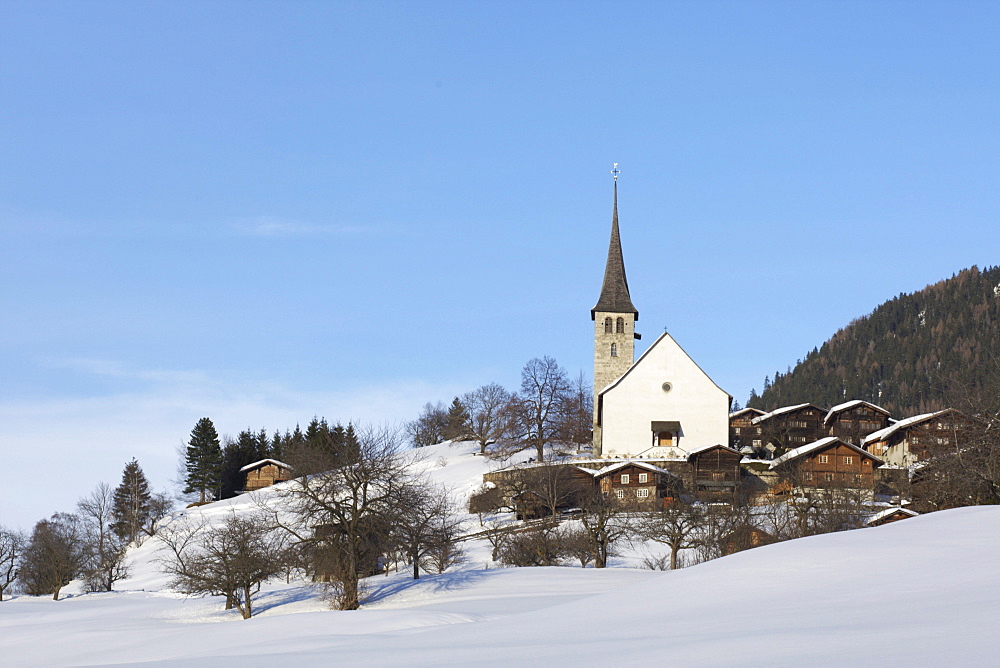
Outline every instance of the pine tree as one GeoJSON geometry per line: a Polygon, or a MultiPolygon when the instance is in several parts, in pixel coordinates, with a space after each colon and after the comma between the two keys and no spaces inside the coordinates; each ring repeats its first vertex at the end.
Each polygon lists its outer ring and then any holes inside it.
{"type": "Polygon", "coordinates": [[[142,534],[143,527],[149,517],[152,499],[148,481],[136,459],[134,457],[124,468],[120,485],[114,491],[112,510],[113,522],[110,529],[126,544],[138,541],[142,534]]]}
{"type": "Polygon", "coordinates": [[[221,484],[222,452],[218,435],[211,420],[206,417],[200,419],[192,430],[186,453],[186,472],[187,470],[185,493],[198,492],[200,496],[200,502],[204,503],[209,496],[213,498],[217,495],[221,484]]]}
{"type": "Polygon", "coordinates": [[[445,440],[457,440],[466,437],[469,432],[469,428],[471,417],[467,408],[459,397],[455,397],[448,410],[443,435],[445,440]]]}

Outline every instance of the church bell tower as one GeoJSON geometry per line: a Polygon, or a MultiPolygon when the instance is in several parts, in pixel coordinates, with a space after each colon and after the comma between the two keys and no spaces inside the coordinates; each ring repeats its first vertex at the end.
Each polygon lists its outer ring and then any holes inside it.
{"type": "Polygon", "coordinates": [[[590,311],[595,324],[594,371],[594,410],[593,451],[595,456],[601,456],[603,449],[601,427],[599,417],[599,393],[626,372],[634,362],[634,341],[641,336],[635,332],[635,323],[638,319],[638,312],[631,301],[626,277],[619,233],[617,202],[617,179],[620,172],[615,164],[612,173],[614,180],[614,200],[610,242],[602,289],[597,303],[590,311]]]}

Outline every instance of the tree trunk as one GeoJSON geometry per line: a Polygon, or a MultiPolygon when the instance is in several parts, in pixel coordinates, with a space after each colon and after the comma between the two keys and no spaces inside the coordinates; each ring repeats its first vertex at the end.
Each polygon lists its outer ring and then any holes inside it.
{"type": "Polygon", "coordinates": [[[346,574],[342,583],[343,588],[342,605],[342,610],[357,610],[360,606],[358,599],[358,578],[355,570],[354,574],[346,574]]]}
{"type": "Polygon", "coordinates": [[[672,544],[671,546],[670,559],[670,570],[675,570],[677,567],[677,562],[678,550],[677,546],[672,544]]]}
{"type": "Polygon", "coordinates": [[[413,579],[419,579],[419,560],[417,551],[413,550],[411,555],[412,559],[413,569],[413,579]]]}
{"type": "Polygon", "coordinates": [[[606,546],[602,544],[598,544],[597,548],[595,551],[595,568],[605,568],[607,563],[607,553],[606,546]]]}
{"type": "Polygon", "coordinates": [[[249,586],[244,586],[244,606],[240,609],[244,619],[250,619],[252,615],[251,600],[251,592],[249,586]]]}
{"type": "Polygon", "coordinates": [[[234,606],[234,601],[235,597],[232,592],[227,592],[226,597],[225,610],[231,610],[234,606]]]}
{"type": "Polygon", "coordinates": [[[56,586],[54,589],[53,595],[53,599],[54,601],[58,601],[59,599],[59,595],[61,588],[60,586],[56,586]]]}

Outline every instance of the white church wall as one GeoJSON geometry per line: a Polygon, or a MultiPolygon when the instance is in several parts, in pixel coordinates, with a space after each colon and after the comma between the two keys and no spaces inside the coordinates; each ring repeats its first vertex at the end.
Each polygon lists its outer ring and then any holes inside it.
{"type": "Polygon", "coordinates": [[[728,443],[729,425],[729,395],[712,381],[668,334],[664,333],[620,380],[603,393],[602,426],[602,454],[607,457],[637,456],[648,457],[683,457],[689,451],[702,446],[728,443]],[[675,421],[680,423],[680,434],[673,448],[655,447],[651,425],[652,421],[675,421]],[[670,383],[670,391],[663,391],[663,383],[670,383]]]}

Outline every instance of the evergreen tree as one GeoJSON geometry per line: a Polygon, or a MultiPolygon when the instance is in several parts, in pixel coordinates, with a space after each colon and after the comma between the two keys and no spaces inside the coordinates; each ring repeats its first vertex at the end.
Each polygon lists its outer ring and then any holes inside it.
{"type": "Polygon", "coordinates": [[[467,408],[459,397],[455,397],[449,408],[446,416],[445,427],[443,431],[444,440],[458,440],[468,436],[471,417],[467,408]]]}
{"type": "Polygon", "coordinates": [[[148,481],[137,461],[134,457],[124,468],[121,482],[114,492],[112,510],[113,523],[111,529],[125,545],[138,541],[143,534],[143,528],[150,514],[152,498],[148,481]]]}
{"type": "Polygon", "coordinates": [[[748,404],[768,411],[783,405],[806,402],[833,405],[852,399],[862,399],[884,407],[900,418],[948,407],[947,388],[958,386],[980,393],[990,382],[990,360],[1000,359],[1000,336],[996,333],[1000,319],[1000,267],[981,269],[972,267],[913,294],[900,294],[837,332],[823,345],[813,349],[787,374],[775,374],[773,381],[767,381],[758,402],[748,404]]]}
{"type": "Polygon", "coordinates": [[[243,488],[244,478],[241,469],[245,466],[259,461],[268,457],[270,442],[264,430],[255,434],[248,429],[240,432],[235,441],[228,439],[223,449],[223,459],[220,480],[220,499],[232,498],[243,488]]]}
{"type": "Polygon", "coordinates": [[[218,494],[220,488],[223,456],[218,435],[211,420],[206,417],[200,419],[192,430],[186,453],[185,467],[187,472],[184,493],[199,492],[200,502],[204,503],[210,497],[214,499],[218,494]]]}

